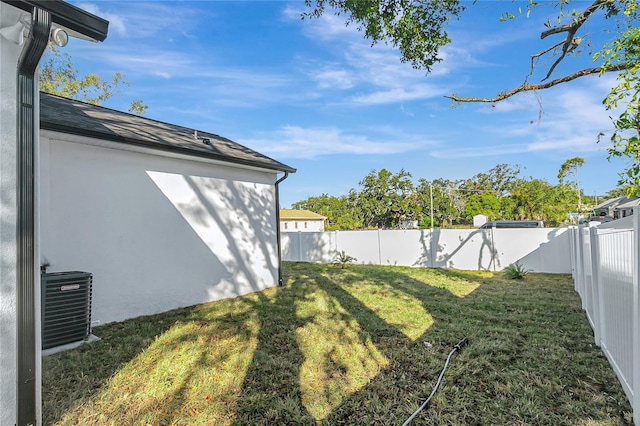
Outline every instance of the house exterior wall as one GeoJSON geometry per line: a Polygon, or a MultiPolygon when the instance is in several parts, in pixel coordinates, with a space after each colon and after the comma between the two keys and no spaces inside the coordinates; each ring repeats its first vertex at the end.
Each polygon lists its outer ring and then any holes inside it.
{"type": "MultiPolygon", "coordinates": [[[[0,425],[15,425],[17,404],[16,395],[17,390],[16,363],[17,356],[16,335],[16,277],[17,273],[16,254],[16,187],[16,147],[17,143],[16,114],[16,73],[18,59],[22,48],[0,36],[0,210],[1,214],[0,227],[0,425]]],[[[0,26],[13,25],[23,12],[0,1],[0,26]]]]}
{"type": "Polygon", "coordinates": [[[289,220],[281,220],[281,231],[292,232],[324,232],[324,220],[295,220],[291,219],[289,220]]]}
{"type": "Polygon", "coordinates": [[[171,158],[157,151],[135,152],[121,150],[122,144],[113,144],[43,131],[41,137],[42,262],[49,264],[48,272],[78,270],[93,273],[93,298],[92,319],[95,325],[240,295],[278,285],[278,265],[275,187],[276,172],[234,167],[220,163],[171,158]]]}

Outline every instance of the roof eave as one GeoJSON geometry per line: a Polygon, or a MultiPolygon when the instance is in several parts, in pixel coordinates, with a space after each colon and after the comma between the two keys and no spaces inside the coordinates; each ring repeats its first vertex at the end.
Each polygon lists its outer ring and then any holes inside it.
{"type": "Polygon", "coordinates": [[[85,36],[93,41],[105,41],[108,31],[108,21],[85,11],[75,6],[60,0],[1,0],[4,2],[27,12],[31,11],[34,6],[51,13],[53,23],[85,36]]]}
{"type": "Polygon", "coordinates": [[[218,161],[280,172],[284,172],[295,173],[297,170],[281,163],[271,164],[220,155],[215,153],[203,151],[196,151],[186,148],[170,145],[162,145],[124,137],[119,137],[111,135],[108,136],[102,133],[66,126],[46,121],[40,121],[40,129],[75,135],[105,140],[146,148],[196,157],[207,158],[218,161]]]}

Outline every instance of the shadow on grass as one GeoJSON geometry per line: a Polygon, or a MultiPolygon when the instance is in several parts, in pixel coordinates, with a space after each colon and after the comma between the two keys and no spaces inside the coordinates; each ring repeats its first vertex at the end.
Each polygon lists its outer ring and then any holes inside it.
{"type": "MultiPolygon", "coordinates": [[[[204,368],[214,373],[232,359],[233,353],[213,355],[219,336],[236,335],[247,342],[255,338],[255,344],[244,345],[249,361],[239,372],[239,390],[229,397],[227,422],[237,425],[284,424],[401,424],[428,396],[452,346],[466,336],[472,343],[453,359],[443,384],[430,406],[416,421],[422,424],[575,424],[584,420],[605,419],[624,424],[630,408],[612,371],[590,339],[591,332],[567,277],[567,284],[559,286],[557,277],[531,285],[495,279],[496,274],[459,271],[355,266],[343,270],[329,265],[284,264],[287,286],[232,300],[243,308],[223,315],[207,315],[208,304],[101,327],[95,331],[105,340],[45,360],[45,424],[52,424],[73,407],[96,404],[95,392],[111,378],[122,373],[138,355],[164,343],[162,339],[176,324],[189,325],[180,335],[167,338],[167,344],[177,348],[194,343],[198,338],[207,340],[183,367],[179,383],[171,383],[162,399],[146,401],[125,419],[131,424],[153,413],[165,424],[184,421],[181,410],[199,410],[189,400],[189,387],[204,368]],[[412,339],[386,318],[374,301],[396,296],[417,302],[434,322],[412,339]],[[359,366],[363,382],[349,382],[348,377],[356,371],[347,358],[363,364],[376,357],[379,368],[359,366]],[[310,359],[317,363],[324,382],[306,376],[310,359]],[[51,407],[62,399],[56,393],[59,382],[63,392],[73,389],[84,389],[68,396],[62,407],[51,407]],[[309,399],[310,381],[318,398],[326,401],[326,408],[309,399]],[[88,381],[81,386],[67,382],[70,366],[78,366],[81,372],[71,371],[74,381],[88,381]],[[323,305],[325,310],[302,313],[301,305],[323,305]],[[338,354],[341,345],[362,349],[360,353],[338,354]],[[457,283],[464,288],[453,291],[446,289],[440,280],[457,283]],[[320,354],[312,354],[306,342],[314,340],[320,354]],[[324,321],[339,324],[332,329],[322,329],[324,321]],[[246,327],[255,321],[256,330],[246,327]],[[567,308],[567,299],[576,302],[567,308]],[[319,334],[303,335],[320,329],[319,334]],[[64,361],[65,369],[55,365],[64,361]]],[[[162,362],[162,352],[148,354],[148,375],[162,362]]],[[[129,393],[145,387],[144,373],[129,393]]],[[[127,410],[126,397],[118,409],[127,410]]]]}
{"type": "MultiPolygon", "coordinates": [[[[371,342],[388,363],[377,377],[373,377],[353,396],[347,396],[330,409],[326,417],[309,417],[299,394],[300,389],[296,387],[295,392],[274,390],[280,381],[275,376],[272,385],[256,387],[256,383],[264,382],[266,376],[274,376],[274,371],[267,368],[273,363],[264,357],[264,349],[256,350],[252,363],[245,378],[243,396],[240,401],[235,424],[272,424],[277,421],[286,424],[310,424],[318,422],[329,424],[387,424],[391,419],[398,420],[411,414],[407,407],[406,397],[414,391],[413,385],[438,375],[437,365],[429,365],[429,361],[421,358],[424,348],[422,341],[414,341],[392,324],[385,320],[373,309],[344,288],[344,282],[368,281],[373,291],[377,287],[382,289],[390,285],[396,291],[422,301],[429,314],[435,306],[449,314],[457,311],[455,307],[461,299],[445,289],[428,285],[393,269],[377,269],[375,275],[368,274],[369,267],[353,267],[346,270],[331,268],[331,274],[340,275],[343,285],[329,278],[324,274],[313,275],[313,282],[336,303],[336,312],[343,311],[341,320],[354,320],[357,324],[357,344],[364,345],[371,342]],[[293,416],[284,409],[278,414],[268,415],[269,411],[282,404],[281,400],[292,397],[300,403],[293,416]]],[[[268,332],[261,332],[259,348],[269,348],[268,353],[275,357],[304,361],[304,354],[300,349],[294,333],[295,329],[306,325],[297,316],[296,310],[291,310],[288,317],[279,319],[290,326],[286,339],[289,343],[283,353],[283,346],[273,344],[268,332]]],[[[448,349],[465,335],[446,327],[447,333],[432,340],[434,347],[448,349]]],[[[345,371],[346,367],[334,363],[325,374],[332,377],[345,371]]],[[[303,286],[309,283],[292,276],[288,287],[303,286]]],[[[300,375],[300,366],[289,367],[290,379],[300,375]]],[[[388,292],[380,291],[381,297],[389,297],[388,292]]],[[[478,279],[477,275],[469,274],[468,278],[478,279]]],[[[329,267],[320,267],[327,271],[329,267]]],[[[443,361],[439,356],[437,362],[443,361]]],[[[300,275],[306,275],[300,270],[300,275]]]]}
{"type": "Polygon", "coordinates": [[[206,350],[193,354],[188,361],[190,365],[160,366],[165,361],[163,350],[171,354],[183,348],[196,346],[197,340],[204,340],[214,343],[222,336],[240,336],[240,339],[248,340],[250,332],[244,325],[243,315],[224,314],[217,317],[213,320],[202,313],[201,305],[166,312],[162,314],[140,317],[122,322],[96,327],[93,331],[101,340],[43,358],[43,425],[55,424],[66,414],[72,415],[67,421],[73,422],[79,407],[93,408],[102,413],[93,424],[109,423],[107,414],[122,411],[121,417],[129,420],[132,424],[145,413],[158,412],[162,414],[163,424],[171,424],[176,413],[180,412],[182,403],[186,398],[194,374],[202,368],[216,368],[215,362],[224,363],[232,354],[220,354],[214,358],[206,350]],[[139,402],[132,412],[126,401],[147,386],[144,374],[156,373],[165,375],[155,380],[166,380],[166,388],[160,397],[139,402]],[[110,401],[109,406],[101,407],[97,396],[101,391],[121,393],[121,397],[110,401]],[[130,367],[141,354],[146,354],[144,370],[136,372],[137,367],[130,367]],[[136,375],[141,375],[140,380],[136,380],[136,375]]]}
{"type": "Polygon", "coordinates": [[[190,308],[176,310],[163,314],[162,319],[154,320],[155,316],[144,316],[132,320],[95,327],[92,332],[102,340],[88,344],[84,344],[76,349],[54,354],[43,358],[42,396],[43,400],[43,424],[55,424],[71,406],[80,405],[89,398],[116,372],[148,347],[153,341],[155,337],[168,331],[176,322],[187,321],[190,308]]]}
{"type": "MultiPolygon", "coordinates": [[[[579,300],[568,277],[541,275],[536,286],[501,279],[498,273],[498,280],[488,281],[463,298],[455,298],[449,293],[417,281],[409,274],[402,280],[387,280],[393,287],[419,300],[434,319],[434,325],[415,341],[406,343],[404,350],[395,351],[395,357],[387,372],[376,377],[364,388],[353,394],[323,422],[328,425],[344,422],[348,424],[401,423],[418,408],[430,393],[452,346],[465,336],[472,342],[452,360],[439,392],[428,407],[415,421],[419,424],[580,424],[601,420],[608,424],[631,424],[631,413],[629,404],[604,356],[591,340],[591,329],[579,306],[579,300]],[[377,410],[367,410],[363,401],[377,400],[377,410]],[[574,299],[575,304],[568,307],[565,301],[574,299]],[[558,286],[558,280],[564,279],[567,285],[558,286]],[[424,341],[433,346],[427,350],[424,341]],[[396,355],[406,352],[406,357],[396,355]],[[412,387],[404,386],[409,381],[412,387]]],[[[434,275],[475,281],[489,279],[491,274],[449,270],[433,270],[434,275]]]]}
{"type": "MultiPolygon", "coordinates": [[[[300,349],[296,340],[295,330],[308,322],[296,316],[294,300],[280,288],[274,298],[270,299],[259,293],[254,308],[258,315],[260,327],[257,337],[257,345],[251,358],[251,362],[245,374],[241,392],[237,400],[235,425],[286,424],[303,424],[311,422],[313,418],[306,410],[302,400],[299,378],[300,368],[304,360],[304,356],[300,349]]],[[[305,297],[303,292],[300,296],[305,297]]]]}

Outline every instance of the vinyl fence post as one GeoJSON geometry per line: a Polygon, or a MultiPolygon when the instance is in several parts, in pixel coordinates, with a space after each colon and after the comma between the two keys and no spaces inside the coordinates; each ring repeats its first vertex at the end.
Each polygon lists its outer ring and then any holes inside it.
{"type": "Polygon", "coordinates": [[[592,289],[593,319],[594,338],[595,344],[599,347],[601,346],[602,326],[601,305],[602,295],[600,277],[600,253],[597,229],[596,227],[590,227],[590,234],[591,260],[592,289]]]}
{"type": "Polygon", "coordinates": [[[580,262],[581,250],[579,234],[580,232],[580,227],[573,228],[573,247],[575,252],[574,257],[574,288],[577,293],[580,293],[579,289],[580,271],[580,262]]]}
{"type": "Polygon", "coordinates": [[[302,236],[301,231],[298,231],[298,261],[303,261],[303,253],[302,240],[302,236]]]}
{"type": "Polygon", "coordinates": [[[569,227],[570,251],[571,271],[572,277],[574,281],[574,289],[576,289],[576,251],[577,253],[576,246],[575,233],[576,229],[575,226],[569,227]]]}
{"type": "Polygon", "coordinates": [[[584,255],[585,249],[583,241],[583,228],[579,226],[577,234],[577,256],[576,279],[576,283],[577,291],[580,296],[583,309],[584,309],[584,255]]]}
{"type": "Polygon", "coordinates": [[[381,230],[379,227],[377,231],[378,243],[378,253],[379,265],[382,265],[381,246],[381,230]]]}
{"type": "MultiPolygon", "coordinates": [[[[429,243],[430,251],[429,255],[430,265],[431,268],[435,268],[436,265],[437,247],[435,247],[436,243],[435,234],[436,231],[432,228],[429,233],[429,243]]],[[[439,229],[437,232],[441,232],[439,229]]]]}
{"type": "Polygon", "coordinates": [[[635,425],[640,426],[640,286],[639,282],[640,264],[640,207],[636,206],[633,210],[633,302],[632,320],[633,324],[632,331],[633,380],[633,401],[631,401],[635,425]]]}
{"type": "Polygon", "coordinates": [[[495,257],[497,256],[497,252],[495,248],[494,231],[495,233],[495,225],[490,229],[491,237],[491,242],[490,253],[491,257],[490,261],[493,265],[493,272],[497,271],[496,270],[496,261],[495,257]]]}

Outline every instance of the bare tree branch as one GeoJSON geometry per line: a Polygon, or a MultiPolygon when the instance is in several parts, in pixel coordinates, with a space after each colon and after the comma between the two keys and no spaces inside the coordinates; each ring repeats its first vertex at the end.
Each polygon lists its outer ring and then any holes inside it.
{"type": "Polygon", "coordinates": [[[535,59],[540,57],[554,49],[561,46],[563,43],[562,41],[550,47],[531,56],[531,64],[529,76],[532,76],[534,71],[535,65],[534,60],[535,62],[535,59]]]}
{"type": "Polygon", "coordinates": [[[580,43],[581,39],[579,38],[572,38],[568,45],[568,40],[565,40],[563,44],[562,53],[551,66],[548,71],[546,75],[542,80],[543,82],[549,78],[556,67],[566,56],[569,53],[574,51],[580,43]]]}
{"type": "Polygon", "coordinates": [[[569,32],[570,35],[567,36],[567,40],[571,40],[575,34],[575,33],[590,16],[598,9],[604,5],[610,3],[612,3],[616,0],[595,0],[593,4],[592,4],[587,8],[585,10],[580,17],[568,24],[552,28],[548,30],[541,33],[541,39],[545,39],[547,37],[551,35],[556,34],[563,32],[569,32]]]}
{"type": "MultiPolygon", "coordinates": [[[[581,38],[575,36],[576,33],[580,28],[589,18],[593,13],[606,4],[614,0],[595,0],[579,17],[568,24],[552,28],[546,31],[541,34],[541,39],[545,39],[548,36],[565,32],[567,33],[562,45],[562,53],[549,68],[547,74],[542,80],[543,81],[547,80],[551,75],[557,66],[567,55],[575,50],[581,42],[581,38]]],[[[552,49],[547,49],[536,56],[540,56],[552,49]]],[[[557,43],[554,47],[558,47],[557,43]]]]}
{"type": "Polygon", "coordinates": [[[605,72],[610,72],[621,71],[629,68],[633,65],[631,64],[624,63],[605,68],[597,67],[584,69],[563,77],[549,81],[544,83],[534,84],[525,83],[510,90],[499,94],[492,98],[468,97],[460,97],[454,94],[444,97],[456,102],[481,102],[490,103],[502,101],[516,94],[521,92],[542,90],[582,77],[589,75],[598,74],[605,72]]]}
{"type": "Polygon", "coordinates": [[[582,40],[580,37],[575,37],[576,33],[595,11],[614,0],[595,0],[579,17],[568,24],[551,28],[541,33],[541,39],[545,39],[548,36],[565,32],[567,33],[564,40],[557,43],[531,56],[531,64],[529,76],[532,76],[535,68],[535,60],[555,49],[562,46],[562,52],[559,56],[549,68],[545,76],[541,81],[547,80],[551,75],[560,62],[562,62],[568,54],[572,52],[578,47],[582,40]]]}

